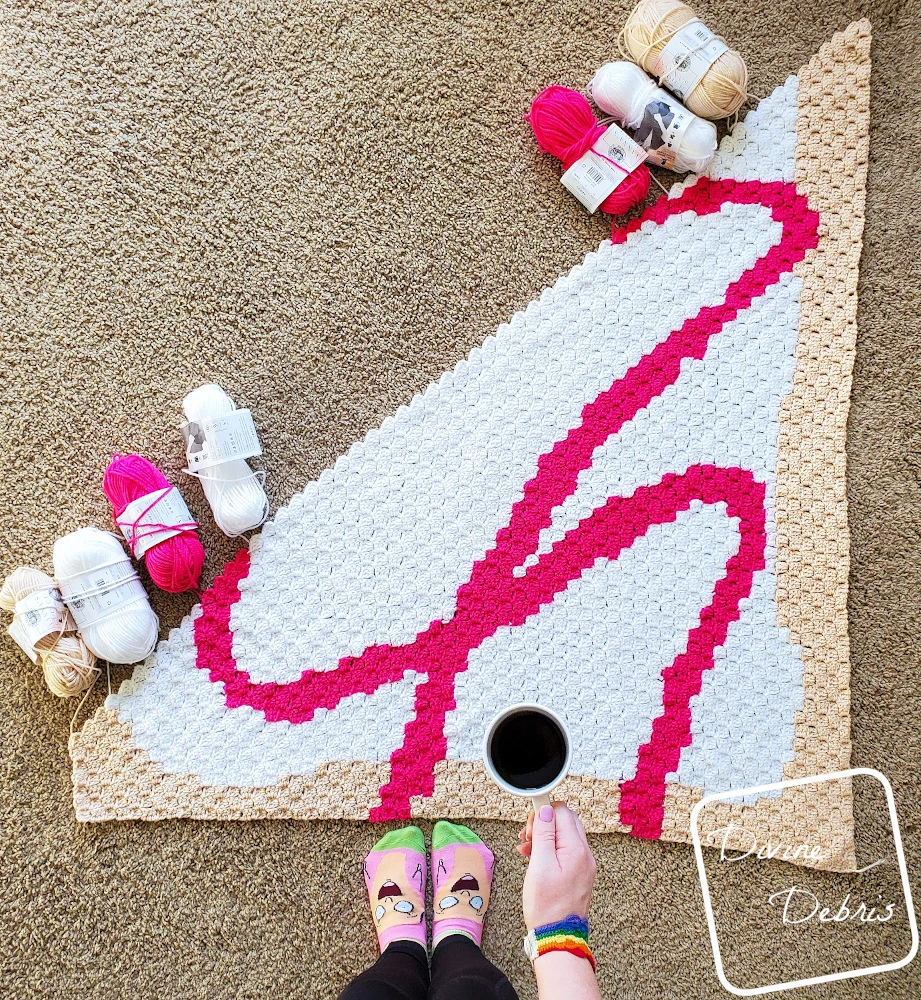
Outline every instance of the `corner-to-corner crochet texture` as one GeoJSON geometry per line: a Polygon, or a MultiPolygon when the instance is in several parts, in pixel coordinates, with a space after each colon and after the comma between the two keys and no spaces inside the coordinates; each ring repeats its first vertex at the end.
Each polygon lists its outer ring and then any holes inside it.
{"type": "MultiPolygon", "coordinates": [[[[856,331],[856,296],[868,147],[870,27],[859,21],[827,43],[805,68],[758,105],[723,143],[707,175],[684,182],[602,246],[306,488],[230,563],[193,613],[71,741],[76,813],[83,822],[126,818],[520,817],[522,805],[489,784],[479,759],[484,729],[498,708],[524,700],[548,704],[564,717],[574,736],[573,773],[561,790],[593,830],[620,830],[645,838],[689,839],[689,810],[701,795],[845,768],[849,764],[848,561],[844,444],[856,331]]],[[[853,825],[847,784],[824,784],[793,800],[786,793],[731,808],[748,826],[787,843],[810,835],[834,854],[829,867],[853,867],[853,825]]]]}

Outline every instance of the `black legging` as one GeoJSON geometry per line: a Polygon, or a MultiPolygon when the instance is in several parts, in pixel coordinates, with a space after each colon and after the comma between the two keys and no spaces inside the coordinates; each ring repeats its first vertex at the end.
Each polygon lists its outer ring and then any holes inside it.
{"type": "Polygon", "coordinates": [[[454,1000],[518,1000],[517,994],[504,974],[489,962],[475,943],[463,934],[451,934],[441,940],[432,953],[430,974],[425,948],[413,941],[395,941],[388,946],[374,965],[347,985],[338,1000],[454,1000]]]}

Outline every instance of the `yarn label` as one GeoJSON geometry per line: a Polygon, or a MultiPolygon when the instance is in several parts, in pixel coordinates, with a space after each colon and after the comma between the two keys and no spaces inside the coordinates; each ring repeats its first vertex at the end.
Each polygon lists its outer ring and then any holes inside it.
{"type": "Polygon", "coordinates": [[[128,505],[116,520],[135,557],[140,558],[152,547],[165,540],[197,526],[182,496],[174,486],[138,498],[128,505]]]}
{"type": "Polygon", "coordinates": [[[590,213],[594,213],[606,199],[646,158],[646,151],[617,126],[612,124],[592,147],[569,167],[562,175],[561,182],[583,205],[590,213]]]}
{"type": "Polygon", "coordinates": [[[14,611],[15,620],[22,635],[30,648],[35,648],[38,642],[50,635],[59,635],[73,628],[60,592],[55,588],[46,588],[34,592],[16,603],[14,611]]]}
{"type": "Polygon", "coordinates": [[[248,409],[238,409],[224,416],[185,422],[181,429],[186,442],[187,472],[194,474],[224,463],[259,456],[262,452],[251,413],[248,409]]]}
{"type": "Polygon", "coordinates": [[[7,629],[9,635],[34,663],[39,662],[33,646],[29,641],[24,632],[17,618],[15,617],[7,629]]]}
{"type": "Polygon", "coordinates": [[[683,136],[694,119],[693,115],[682,106],[667,100],[667,94],[658,88],[652,99],[646,104],[639,124],[634,133],[634,138],[647,152],[647,162],[670,169],[674,169],[683,136]]]}
{"type": "Polygon", "coordinates": [[[146,591],[127,558],[123,561],[82,573],[59,582],[62,595],[79,629],[83,630],[100,622],[127,605],[139,600],[147,603],[146,591]]]}
{"type": "Polygon", "coordinates": [[[727,44],[696,18],[679,29],[660,53],[653,66],[653,74],[683,101],[692,92],[715,61],[728,50],[727,44]]]}

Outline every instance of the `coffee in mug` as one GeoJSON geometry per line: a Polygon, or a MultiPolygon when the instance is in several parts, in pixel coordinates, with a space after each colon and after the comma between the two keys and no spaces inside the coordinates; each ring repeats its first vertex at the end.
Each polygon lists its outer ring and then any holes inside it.
{"type": "Polygon", "coordinates": [[[487,731],[484,747],[484,760],[488,771],[499,786],[513,794],[531,796],[536,811],[541,805],[550,803],[549,792],[563,779],[568,771],[571,757],[571,745],[565,726],[556,714],[544,707],[532,704],[521,704],[507,708],[498,714],[487,731]]]}

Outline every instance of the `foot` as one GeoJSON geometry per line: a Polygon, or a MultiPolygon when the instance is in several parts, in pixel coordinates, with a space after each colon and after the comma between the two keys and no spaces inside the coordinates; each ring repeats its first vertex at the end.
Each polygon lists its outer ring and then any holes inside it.
{"type": "Polygon", "coordinates": [[[425,847],[422,831],[413,825],[387,834],[376,843],[364,861],[364,876],[373,918],[381,952],[392,942],[398,940],[412,940],[426,946],[425,897],[425,847]]]}
{"type": "Polygon", "coordinates": [[[433,946],[447,935],[459,933],[468,936],[479,946],[482,938],[483,923],[490,896],[494,857],[492,853],[473,831],[463,826],[439,820],[434,829],[432,839],[432,873],[434,892],[433,946]]]}

